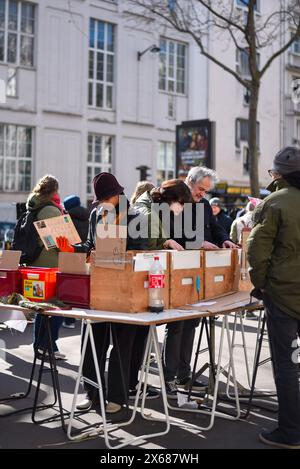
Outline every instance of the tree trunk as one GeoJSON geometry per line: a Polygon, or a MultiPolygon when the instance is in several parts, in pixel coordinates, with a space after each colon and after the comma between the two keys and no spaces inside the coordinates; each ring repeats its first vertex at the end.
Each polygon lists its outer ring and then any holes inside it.
{"type": "Polygon", "coordinates": [[[260,81],[254,81],[251,83],[250,96],[249,119],[249,149],[250,171],[250,180],[251,192],[253,197],[259,197],[260,195],[259,179],[258,162],[258,146],[257,123],[257,117],[260,85],[260,81]]]}

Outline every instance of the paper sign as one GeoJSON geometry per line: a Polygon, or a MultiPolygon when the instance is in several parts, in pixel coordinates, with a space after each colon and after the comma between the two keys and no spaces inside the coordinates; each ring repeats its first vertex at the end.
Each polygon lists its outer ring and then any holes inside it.
{"type": "Polygon", "coordinates": [[[35,222],[33,222],[44,245],[46,250],[49,250],[57,247],[56,242],[56,238],[60,236],[66,237],[70,244],[76,244],[81,242],[81,240],[69,214],[43,220],[35,222]]]}
{"type": "Polygon", "coordinates": [[[228,250],[211,251],[207,251],[205,252],[206,260],[206,267],[210,268],[217,267],[230,267],[231,265],[232,252],[229,248],[228,250]]]}
{"type": "Polygon", "coordinates": [[[184,286],[188,285],[192,285],[193,283],[193,278],[183,278],[181,282],[182,285],[184,286]]]}
{"type": "Polygon", "coordinates": [[[163,252],[154,252],[154,251],[150,253],[137,253],[135,256],[135,260],[134,271],[136,272],[149,271],[154,260],[154,257],[159,257],[159,261],[162,266],[163,270],[166,271],[167,269],[167,253],[163,252]]]}
{"type": "Polygon", "coordinates": [[[173,270],[186,269],[200,269],[201,265],[200,255],[200,251],[194,250],[196,251],[174,251],[171,253],[172,257],[172,266],[173,270]]]}
{"type": "Polygon", "coordinates": [[[220,283],[224,281],[225,279],[226,278],[222,275],[218,275],[220,276],[216,276],[215,275],[214,280],[216,283],[220,283]]]}

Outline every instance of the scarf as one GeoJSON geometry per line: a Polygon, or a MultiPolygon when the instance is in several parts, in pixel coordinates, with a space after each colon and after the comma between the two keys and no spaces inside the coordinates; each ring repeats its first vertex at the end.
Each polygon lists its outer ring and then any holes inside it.
{"type": "Polygon", "coordinates": [[[58,194],[54,194],[51,198],[51,202],[59,209],[62,215],[66,214],[65,213],[64,209],[61,203],[61,200],[58,194]]]}

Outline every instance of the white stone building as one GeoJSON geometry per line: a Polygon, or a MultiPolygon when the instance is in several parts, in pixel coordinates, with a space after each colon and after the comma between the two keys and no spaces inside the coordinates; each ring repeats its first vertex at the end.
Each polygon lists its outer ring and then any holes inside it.
{"type": "MultiPolygon", "coordinates": [[[[248,113],[243,87],[230,76],[201,56],[196,45],[185,36],[168,29],[146,28],[140,21],[131,21],[126,14],[126,1],[106,0],[0,0],[0,77],[7,85],[5,91],[6,102],[0,104],[0,201],[25,201],[29,190],[44,173],[51,173],[59,177],[62,197],[74,193],[79,195],[85,204],[92,196],[91,181],[95,173],[104,170],[113,171],[130,196],[139,178],[136,166],[147,165],[152,181],[173,177],[175,169],[175,127],[183,121],[202,119],[209,119],[216,122],[216,167],[221,180],[232,186],[249,186],[246,157],[245,124],[248,113]],[[138,54],[154,44],[162,49],[158,53],[147,51],[138,59],[138,54]]],[[[278,59],[263,79],[259,111],[260,139],[260,171],[262,186],[268,181],[267,172],[274,154],[283,143],[280,84],[282,62],[278,59]]],[[[210,45],[230,66],[243,66],[232,44],[221,44],[210,37],[210,45]]],[[[274,4],[274,0],[266,0],[260,6],[259,14],[267,14],[274,4]]]]}

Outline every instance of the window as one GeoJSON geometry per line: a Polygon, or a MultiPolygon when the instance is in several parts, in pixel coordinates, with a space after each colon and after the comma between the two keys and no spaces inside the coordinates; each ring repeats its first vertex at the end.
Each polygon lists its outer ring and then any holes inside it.
{"type": "Polygon", "coordinates": [[[175,177],[175,147],[174,143],[159,142],[159,147],[157,165],[157,182],[159,186],[164,180],[171,179],[175,177]]]}
{"type": "MultiPolygon", "coordinates": [[[[236,5],[239,7],[248,9],[249,1],[250,0],[236,0],[236,5]]],[[[256,12],[260,12],[260,0],[256,0],[256,3],[254,8],[256,12]]]]}
{"type": "MultiPolygon", "coordinates": [[[[249,127],[248,120],[246,119],[237,119],[236,122],[236,147],[240,149],[241,143],[242,142],[247,142],[248,144],[249,138],[249,127]]],[[[258,149],[260,146],[260,124],[261,123],[257,122],[257,141],[258,149]]]]}
{"type": "MultiPolygon", "coordinates": [[[[249,53],[247,49],[242,50],[238,49],[236,49],[236,69],[239,74],[243,77],[249,77],[251,76],[250,72],[249,57],[249,53]]],[[[257,63],[258,69],[260,66],[260,55],[261,54],[257,53],[257,63]]]]}
{"type": "Polygon", "coordinates": [[[300,56],[300,37],[299,37],[295,39],[291,46],[291,52],[294,54],[299,54],[300,56]]]}
{"type": "Polygon", "coordinates": [[[168,98],[168,118],[171,119],[175,119],[176,117],[176,108],[175,99],[176,99],[174,95],[169,95],[168,98]]]}
{"type": "Polygon", "coordinates": [[[159,89],[170,93],[185,94],[186,84],[185,86],[186,78],[186,45],[181,43],[161,38],[160,43],[160,55],[159,78],[159,89]]]}
{"type": "Polygon", "coordinates": [[[21,66],[32,67],[34,64],[34,51],[35,7],[32,3],[15,0],[0,0],[0,62],[4,62],[21,66]]]}
{"type": "Polygon", "coordinates": [[[114,74],[114,36],[115,34],[114,25],[93,19],[91,19],[90,22],[89,49],[89,74],[88,105],[94,107],[111,110],[113,106],[114,74]]]}
{"type": "Polygon", "coordinates": [[[6,94],[8,97],[12,97],[16,98],[17,96],[17,69],[12,67],[9,67],[7,71],[7,79],[6,94]]]}
{"type": "Polygon", "coordinates": [[[10,192],[29,192],[31,188],[32,160],[32,128],[22,126],[18,126],[6,124],[0,124],[0,190],[10,192]]]}
{"type": "Polygon", "coordinates": [[[87,169],[87,193],[89,197],[93,195],[92,181],[95,175],[103,171],[108,172],[112,172],[112,137],[96,134],[89,134],[88,137],[87,169]]]}

